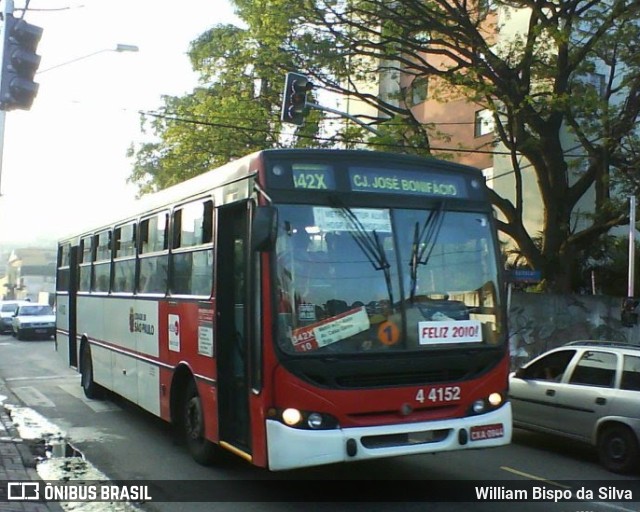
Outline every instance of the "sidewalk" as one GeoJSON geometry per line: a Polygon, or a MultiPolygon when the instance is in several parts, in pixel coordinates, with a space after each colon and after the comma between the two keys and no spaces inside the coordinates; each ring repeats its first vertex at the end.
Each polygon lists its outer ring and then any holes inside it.
{"type": "Polygon", "coordinates": [[[3,403],[19,405],[19,400],[13,395],[0,376],[0,395],[7,397],[6,402],[0,402],[0,512],[62,512],[62,507],[57,502],[23,501],[7,501],[5,494],[8,482],[17,482],[40,481],[41,479],[36,470],[36,460],[29,447],[21,438],[5,408],[3,403]]]}

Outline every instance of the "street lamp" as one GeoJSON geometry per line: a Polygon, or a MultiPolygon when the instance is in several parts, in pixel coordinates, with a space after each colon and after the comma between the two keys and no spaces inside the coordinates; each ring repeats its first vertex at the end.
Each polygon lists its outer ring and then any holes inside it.
{"type": "Polygon", "coordinates": [[[117,44],[115,48],[108,48],[99,50],[86,55],[81,56],[71,60],[63,62],[45,69],[37,71],[38,76],[43,73],[78,61],[83,60],[101,53],[110,52],[138,52],[139,50],[138,46],[134,45],[124,44],[117,44]]]}

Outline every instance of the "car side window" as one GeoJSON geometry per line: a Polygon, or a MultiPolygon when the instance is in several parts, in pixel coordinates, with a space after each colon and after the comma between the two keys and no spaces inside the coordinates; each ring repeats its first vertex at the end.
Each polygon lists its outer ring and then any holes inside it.
{"type": "Polygon", "coordinates": [[[540,380],[560,382],[562,377],[569,363],[572,359],[576,352],[575,350],[562,350],[548,354],[524,369],[520,375],[525,379],[540,380]]]}
{"type": "Polygon", "coordinates": [[[622,378],[620,388],[625,390],[640,391],[640,357],[626,355],[624,357],[622,378]]]}
{"type": "Polygon", "coordinates": [[[615,378],[617,362],[617,357],[614,353],[598,351],[586,351],[581,357],[570,378],[569,383],[574,384],[587,385],[601,387],[613,387],[615,382],[615,378]]]}

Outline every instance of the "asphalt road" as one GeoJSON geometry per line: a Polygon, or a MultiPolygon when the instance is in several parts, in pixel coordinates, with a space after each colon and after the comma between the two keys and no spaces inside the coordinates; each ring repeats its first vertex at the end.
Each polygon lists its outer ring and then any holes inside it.
{"type": "MultiPolygon", "coordinates": [[[[212,492],[231,492],[234,500],[243,499],[244,494],[233,486],[246,486],[247,501],[208,503],[146,502],[136,507],[148,511],[251,510],[301,510],[301,503],[249,501],[254,483],[266,479],[276,480],[268,484],[279,490],[304,486],[314,491],[304,503],[304,511],[339,510],[467,511],[492,512],[505,510],[534,511],[556,510],[566,512],[590,511],[617,512],[640,511],[640,494],[634,502],[596,495],[581,502],[551,502],[533,499],[523,502],[509,499],[498,501],[490,496],[467,503],[428,501],[431,494],[442,491],[453,496],[469,487],[468,481],[490,482],[498,494],[505,485],[515,484],[530,489],[532,485],[545,492],[576,491],[583,485],[618,489],[626,482],[636,482],[639,475],[625,476],[612,474],[599,466],[594,450],[578,444],[517,430],[512,445],[491,450],[443,453],[327,466],[275,473],[256,468],[231,455],[214,467],[203,467],[193,462],[168,425],[115,396],[103,401],[88,400],[82,394],[77,373],[64,365],[54,352],[52,341],[18,341],[10,336],[0,336],[0,375],[20,403],[11,404],[15,416],[25,418],[35,437],[46,431],[56,453],[42,465],[45,479],[72,478],[148,481],[166,496],[181,496],[193,480],[212,492]],[[341,502],[345,497],[364,496],[368,493],[388,498],[394,502],[341,502]],[[403,496],[416,497],[424,490],[425,499],[405,503],[403,496]],[[67,461],[80,460],[81,453],[87,463],[73,465],[67,461]],[[61,458],[64,451],[77,457],[61,458]],[[337,500],[328,504],[322,500],[337,500]]],[[[73,511],[121,510],[98,504],[84,508],[74,503],[73,511]]]]}

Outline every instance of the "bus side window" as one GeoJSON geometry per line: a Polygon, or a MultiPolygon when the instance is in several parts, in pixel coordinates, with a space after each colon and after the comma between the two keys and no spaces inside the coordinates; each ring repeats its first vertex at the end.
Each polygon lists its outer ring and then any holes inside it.
{"type": "Polygon", "coordinates": [[[172,294],[207,296],[211,294],[213,278],[213,252],[212,248],[213,212],[213,202],[207,199],[185,204],[173,213],[173,236],[171,264],[171,290],[172,294]]]}
{"type": "Polygon", "coordinates": [[[79,259],[79,279],[78,290],[87,292],[90,291],[92,263],[94,259],[93,242],[94,237],[92,236],[83,237],[80,243],[79,259]]]}
{"type": "Polygon", "coordinates": [[[192,252],[187,252],[185,253],[174,253],[172,263],[172,284],[171,289],[174,294],[190,294],[191,290],[192,257],[192,252]]]}
{"type": "Polygon", "coordinates": [[[165,210],[141,221],[139,229],[139,268],[137,288],[137,293],[165,294],[167,290],[169,257],[168,252],[168,220],[169,214],[165,210]]]}
{"type": "Polygon", "coordinates": [[[112,251],[112,234],[111,230],[106,230],[94,236],[94,240],[96,248],[95,259],[95,263],[93,267],[93,276],[92,291],[103,292],[109,292],[110,284],[111,261],[112,251]]]}
{"type": "Polygon", "coordinates": [[[114,272],[113,287],[113,292],[118,292],[133,293],[135,286],[135,267],[136,245],[136,223],[132,222],[117,227],[114,231],[114,246],[115,244],[113,271],[114,272]]]}
{"type": "Polygon", "coordinates": [[[71,244],[67,243],[58,247],[58,263],[56,289],[59,291],[68,291],[69,287],[70,271],[69,263],[70,259],[69,256],[71,248],[71,244]]]}

